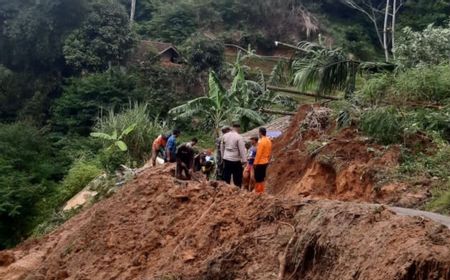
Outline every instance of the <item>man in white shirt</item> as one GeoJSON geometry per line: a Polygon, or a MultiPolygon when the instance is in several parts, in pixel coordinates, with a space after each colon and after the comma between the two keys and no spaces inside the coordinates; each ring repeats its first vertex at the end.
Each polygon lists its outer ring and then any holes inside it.
{"type": "Polygon", "coordinates": [[[240,125],[235,123],[231,132],[229,132],[223,136],[221,148],[221,152],[223,159],[224,165],[223,176],[223,180],[229,184],[231,183],[231,177],[233,177],[233,182],[237,187],[241,187],[242,183],[243,171],[243,166],[247,160],[247,155],[245,147],[245,142],[242,136],[239,134],[240,130],[240,125]]]}

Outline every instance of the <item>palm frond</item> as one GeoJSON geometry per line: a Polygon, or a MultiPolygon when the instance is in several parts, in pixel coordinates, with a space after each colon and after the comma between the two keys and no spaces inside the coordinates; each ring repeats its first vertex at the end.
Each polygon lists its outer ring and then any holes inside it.
{"type": "Polygon", "coordinates": [[[293,84],[302,90],[307,90],[314,89],[319,95],[326,94],[331,94],[338,90],[342,90],[346,89],[351,81],[350,77],[354,71],[353,62],[354,61],[348,60],[344,52],[340,49],[330,49],[313,43],[303,42],[298,45],[304,52],[304,56],[293,62],[293,68],[295,72],[293,84]]]}
{"type": "Polygon", "coordinates": [[[176,119],[184,119],[189,118],[195,115],[199,114],[208,108],[214,107],[213,101],[207,97],[201,97],[194,99],[184,104],[174,108],[169,111],[169,115],[174,115],[176,119]]]}
{"type": "Polygon", "coordinates": [[[244,117],[255,123],[259,125],[264,124],[264,120],[259,112],[255,111],[254,110],[240,107],[236,107],[233,111],[235,117],[240,119],[243,117],[244,117]]]}

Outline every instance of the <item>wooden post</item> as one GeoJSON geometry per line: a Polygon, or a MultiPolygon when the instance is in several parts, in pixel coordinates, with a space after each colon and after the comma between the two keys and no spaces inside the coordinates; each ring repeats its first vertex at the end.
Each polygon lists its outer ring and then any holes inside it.
{"type": "Polygon", "coordinates": [[[301,95],[317,98],[322,99],[335,100],[339,100],[339,98],[331,96],[326,96],[318,95],[313,93],[309,93],[303,92],[293,89],[276,87],[274,86],[269,86],[271,85],[267,86],[267,89],[275,91],[283,92],[292,94],[301,95]]]}

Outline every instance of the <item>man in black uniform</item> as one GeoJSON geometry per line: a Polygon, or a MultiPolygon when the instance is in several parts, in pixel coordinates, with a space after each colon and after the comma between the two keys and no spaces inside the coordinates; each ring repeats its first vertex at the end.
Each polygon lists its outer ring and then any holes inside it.
{"type": "Polygon", "coordinates": [[[191,173],[193,169],[194,165],[194,151],[193,147],[197,144],[198,140],[197,138],[193,138],[190,142],[180,145],[177,150],[176,157],[177,166],[176,167],[176,178],[179,179],[183,179],[183,174],[182,176],[183,171],[185,173],[185,177],[184,177],[187,181],[191,179],[191,173]]]}

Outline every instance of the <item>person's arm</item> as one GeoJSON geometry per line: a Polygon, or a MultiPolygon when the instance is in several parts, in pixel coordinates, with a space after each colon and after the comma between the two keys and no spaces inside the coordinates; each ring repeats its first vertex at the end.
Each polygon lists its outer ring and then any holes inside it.
{"type": "Polygon", "coordinates": [[[245,143],[242,137],[240,137],[240,139],[238,141],[239,152],[241,157],[241,161],[242,163],[246,163],[247,161],[247,154],[245,146],[245,143]]]}
{"type": "Polygon", "coordinates": [[[224,137],[222,137],[220,147],[221,156],[221,160],[225,159],[224,158],[225,146],[225,141],[224,137]]]}
{"type": "Polygon", "coordinates": [[[261,142],[260,140],[258,143],[258,144],[256,152],[255,160],[254,161],[254,165],[256,165],[260,163],[261,161],[262,154],[264,153],[264,146],[261,142]]]}

